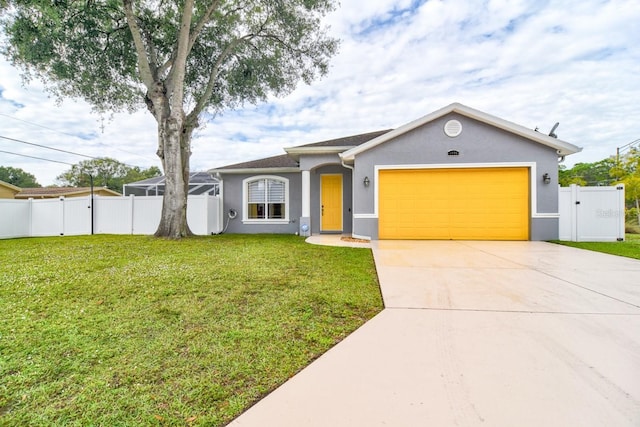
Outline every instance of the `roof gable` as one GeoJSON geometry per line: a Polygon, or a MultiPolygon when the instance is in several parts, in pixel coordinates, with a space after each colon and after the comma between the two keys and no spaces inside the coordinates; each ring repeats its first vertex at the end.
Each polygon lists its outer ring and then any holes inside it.
{"type": "Polygon", "coordinates": [[[386,142],[437,119],[451,113],[457,113],[461,115],[487,124],[533,141],[556,149],[558,155],[563,156],[578,152],[583,149],[567,142],[566,142],[527,128],[458,103],[454,103],[447,106],[384,134],[356,147],[350,149],[340,154],[340,157],[345,161],[353,161],[356,155],[361,153],[386,142]]]}
{"type": "Polygon", "coordinates": [[[360,134],[329,140],[298,146],[285,148],[286,153],[297,161],[299,161],[301,155],[326,154],[338,154],[365,143],[391,131],[388,129],[384,130],[360,134]]]}
{"type": "Polygon", "coordinates": [[[0,180],[0,186],[3,187],[7,188],[11,190],[16,193],[21,191],[21,188],[7,182],[0,180]]]}

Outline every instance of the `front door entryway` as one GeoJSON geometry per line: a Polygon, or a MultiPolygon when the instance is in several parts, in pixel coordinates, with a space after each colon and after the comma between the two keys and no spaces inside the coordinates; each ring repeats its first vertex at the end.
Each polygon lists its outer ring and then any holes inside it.
{"type": "Polygon", "coordinates": [[[320,176],[321,186],[321,217],[320,232],[341,232],[343,228],[342,220],[343,214],[342,210],[343,186],[342,174],[326,174],[320,176]]]}

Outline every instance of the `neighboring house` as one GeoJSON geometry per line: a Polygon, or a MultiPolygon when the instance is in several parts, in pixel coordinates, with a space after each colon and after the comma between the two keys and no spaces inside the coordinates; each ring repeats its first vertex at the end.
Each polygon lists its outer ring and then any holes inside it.
{"type": "MultiPolygon", "coordinates": [[[[165,184],[165,176],[159,176],[123,185],[123,192],[124,196],[134,195],[137,196],[159,196],[164,194],[165,184]]],[[[188,194],[193,195],[209,194],[213,195],[217,195],[219,190],[219,182],[207,172],[191,172],[189,178],[189,190],[188,194]]]]}
{"type": "Polygon", "coordinates": [[[13,199],[17,193],[21,192],[21,188],[0,180],[0,199],[13,199]]]}
{"type": "MultiPolygon", "coordinates": [[[[43,187],[39,188],[25,188],[15,195],[15,199],[27,199],[31,198],[36,199],[54,198],[63,197],[85,197],[91,195],[91,187],[43,187]]],[[[120,196],[122,195],[105,187],[93,187],[93,194],[96,196],[120,196]]]]}
{"type": "Polygon", "coordinates": [[[230,214],[227,233],[346,233],[358,238],[379,239],[540,240],[558,239],[559,225],[558,200],[558,161],[582,148],[460,104],[455,103],[395,129],[358,135],[284,149],[288,154],[209,170],[221,180],[224,211],[230,214]]]}

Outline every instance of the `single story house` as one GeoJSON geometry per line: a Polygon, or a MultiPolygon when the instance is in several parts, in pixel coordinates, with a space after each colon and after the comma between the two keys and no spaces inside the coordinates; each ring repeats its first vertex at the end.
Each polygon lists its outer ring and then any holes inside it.
{"type": "Polygon", "coordinates": [[[0,181],[0,199],[14,199],[15,195],[21,191],[21,188],[1,180],[0,181]]]}
{"type": "MultiPolygon", "coordinates": [[[[41,199],[65,197],[85,197],[91,195],[91,187],[39,187],[37,188],[25,188],[14,196],[17,199],[41,199]]],[[[93,187],[93,194],[96,196],[115,196],[120,197],[122,195],[106,187],[93,187]]]]}
{"type": "Polygon", "coordinates": [[[460,104],[454,103],[393,130],[385,130],[293,147],[284,149],[287,154],[213,169],[209,171],[220,180],[224,211],[229,217],[228,233],[341,233],[365,239],[549,240],[558,238],[559,226],[558,191],[558,161],[582,149],[567,142],[460,104]]]}

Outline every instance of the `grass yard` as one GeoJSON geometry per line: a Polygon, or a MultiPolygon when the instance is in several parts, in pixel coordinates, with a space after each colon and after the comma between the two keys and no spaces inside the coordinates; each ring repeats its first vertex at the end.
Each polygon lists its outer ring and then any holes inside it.
{"type": "Polygon", "coordinates": [[[89,426],[149,426],[222,426],[383,309],[371,250],[307,245],[301,237],[228,235],[171,241],[142,236],[99,236],[0,240],[0,426],[89,426]]]}
{"type": "Polygon", "coordinates": [[[625,241],[621,242],[577,242],[557,241],[555,242],[563,245],[590,250],[638,259],[640,259],[640,235],[636,234],[626,234],[625,241]]]}

